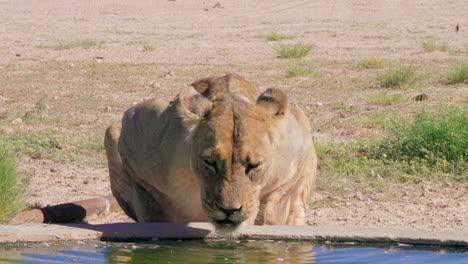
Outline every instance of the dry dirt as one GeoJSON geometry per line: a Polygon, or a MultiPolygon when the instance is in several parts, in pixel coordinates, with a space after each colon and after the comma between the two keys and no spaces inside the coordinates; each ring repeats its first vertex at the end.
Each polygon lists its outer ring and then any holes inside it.
{"type": "MultiPolygon", "coordinates": [[[[467,84],[454,85],[449,88],[438,80],[447,69],[468,58],[468,0],[411,0],[354,0],[321,1],[303,0],[215,1],[178,0],[102,1],[78,0],[63,1],[43,0],[9,0],[0,2],[0,125],[9,130],[17,129],[59,133],[67,136],[85,137],[91,134],[102,135],[109,124],[119,120],[123,111],[135,102],[152,97],[174,97],[181,87],[203,77],[231,72],[238,72],[260,89],[273,86],[286,90],[292,102],[304,108],[311,122],[315,140],[320,143],[349,141],[382,133],[381,129],[364,127],[362,121],[376,113],[385,113],[391,116],[409,113],[416,103],[410,101],[390,106],[375,105],[366,101],[367,95],[388,92],[376,87],[375,74],[378,70],[367,70],[357,65],[361,58],[377,57],[398,63],[414,65],[425,74],[426,81],[413,90],[401,91],[404,96],[411,97],[422,92],[429,94],[429,100],[422,103],[429,105],[444,102],[467,102],[467,84]],[[274,44],[261,36],[272,32],[296,36],[295,40],[283,41],[287,43],[303,42],[315,45],[310,56],[301,60],[313,63],[320,69],[320,77],[286,78],[284,69],[294,60],[278,59],[272,48],[274,44]],[[449,52],[425,52],[419,43],[427,37],[449,44],[449,52]],[[78,40],[93,40],[102,44],[91,48],[57,49],[58,45],[78,40]],[[46,107],[40,118],[22,119],[35,109],[38,100],[44,100],[46,107]],[[154,50],[145,52],[143,42],[153,46],[154,50]]],[[[324,202],[308,211],[308,222],[313,225],[394,227],[433,230],[468,230],[468,188],[462,183],[419,182],[405,185],[391,184],[386,192],[363,192],[357,184],[341,191],[316,191],[312,200],[324,202]]],[[[31,178],[29,202],[50,205],[107,195],[110,191],[104,155],[102,151],[72,161],[49,158],[35,159],[24,157],[20,159],[19,169],[31,178]]],[[[123,215],[114,214],[91,222],[127,221],[123,215]]]]}

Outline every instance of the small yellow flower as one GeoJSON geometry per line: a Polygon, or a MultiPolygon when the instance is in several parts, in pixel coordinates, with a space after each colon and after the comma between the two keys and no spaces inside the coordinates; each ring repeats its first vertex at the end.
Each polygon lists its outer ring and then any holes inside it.
{"type": "Polygon", "coordinates": [[[385,154],[381,155],[385,158],[387,158],[387,155],[385,154]]]}

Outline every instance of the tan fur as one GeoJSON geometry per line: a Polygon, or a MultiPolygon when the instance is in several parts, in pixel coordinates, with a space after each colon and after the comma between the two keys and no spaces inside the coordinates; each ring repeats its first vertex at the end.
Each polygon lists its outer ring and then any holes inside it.
{"type": "Polygon", "coordinates": [[[261,225],[266,224],[303,225],[308,198],[314,181],[317,160],[311,137],[309,122],[302,110],[289,106],[287,96],[278,89],[269,89],[260,95],[255,88],[236,73],[220,77],[212,77],[197,81],[181,92],[176,100],[170,103],[159,100],[149,100],[134,106],[125,112],[121,125],[110,126],[106,133],[105,145],[108,159],[112,191],[127,214],[139,222],[160,221],[182,223],[211,220],[218,228],[232,229],[244,222],[261,225]]]}

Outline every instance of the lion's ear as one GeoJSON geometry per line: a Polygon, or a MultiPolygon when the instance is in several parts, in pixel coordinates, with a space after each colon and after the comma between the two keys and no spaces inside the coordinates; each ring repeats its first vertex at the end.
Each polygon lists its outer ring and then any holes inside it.
{"type": "Polygon", "coordinates": [[[273,88],[269,88],[260,95],[257,100],[256,106],[263,110],[263,113],[266,119],[270,119],[275,117],[282,116],[286,114],[289,106],[288,99],[285,93],[278,89],[273,88]]]}
{"type": "Polygon", "coordinates": [[[201,79],[192,83],[191,85],[197,92],[206,96],[209,91],[209,89],[211,86],[213,82],[214,77],[207,77],[209,78],[201,79]]]}
{"type": "Polygon", "coordinates": [[[177,111],[182,119],[184,123],[190,127],[194,125],[206,115],[210,111],[213,104],[210,100],[197,91],[191,86],[181,89],[179,96],[179,102],[177,106],[177,111]]]}

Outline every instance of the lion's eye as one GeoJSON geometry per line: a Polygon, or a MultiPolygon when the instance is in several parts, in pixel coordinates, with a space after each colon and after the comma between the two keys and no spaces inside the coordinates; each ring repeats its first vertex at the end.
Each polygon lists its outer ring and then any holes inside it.
{"type": "Polygon", "coordinates": [[[218,172],[217,163],[216,159],[209,157],[205,157],[204,159],[203,157],[203,162],[206,167],[212,170],[216,173],[218,172]]]}
{"type": "Polygon", "coordinates": [[[259,167],[260,163],[256,164],[248,163],[247,164],[245,167],[245,173],[247,176],[250,172],[258,167],[259,167]]]}
{"type": "Polygon", "coordinates": [[[213,166],[216,164],[216,160],[212,158],[208,157],[206,158],[203,159],[203,160],[206,165],[213,166]]]}

